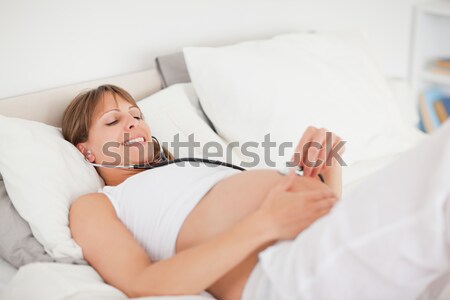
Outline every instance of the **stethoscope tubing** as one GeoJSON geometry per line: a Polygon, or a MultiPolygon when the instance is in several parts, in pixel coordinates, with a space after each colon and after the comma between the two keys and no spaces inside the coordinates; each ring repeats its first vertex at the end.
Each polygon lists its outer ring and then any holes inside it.
{"type": "MultiPolygon", "coordinates": [[[[246,169],[236,165],[229,163],[217,160],[213,160],[202,158],[188,157],[183,158],[179,158],[172,160],[166,160],[162,162],[154,164],[145,164],[123,165],[99,164],[93,163],[89,163],[92,165],[98,167],[112,168],[131,169],[140,169],[147,170],[154,169],[172,164],[183,162],[195,162],[200,163],[213,164],[227,167],[235,169],[241,171],[246,171],[246,169]]],[[[298,176],[303,176],[303,167],[296,167],[295,171],[298,176]]],[[[279,170],[279,173],[284,175],[288,174],[290,168],[286,168],[285,170],[279,170]]],[[[318,174],[321,181],[324,182],[324,178],[323,178],[322,174],[318,174]]]]}
{"type": "MultiPolygon", "coordinates": [[[[135,169],[148,170],[173,164],[183,162],[193,162],[209,164],[213,164],[227,167],[235,169],[241,171],[246,171],[246,169],[236,165],[229,163],[217,160],[212,160],[204,158],[189,157],[181,158],[170,160],[165,156],[163,149],[156,137],[152,136],[152,139],[156,140],[160,147],[160,154],[163,161],[153,164],[144,164],[124,165],[98,164],[89,162],[92,166],[110,168],[131,169],[129,170],[135,169]]],[[[303,167],[295,167],[295,171],[298,176],[303,176],[303,167]]],[[[289,173],[289,168],[283,170],[279,170],[279,174],[285,175],[289,173]]],[[[324,182],[324,177],[320,174],[318,174],[321,181],[324,182]]]]}

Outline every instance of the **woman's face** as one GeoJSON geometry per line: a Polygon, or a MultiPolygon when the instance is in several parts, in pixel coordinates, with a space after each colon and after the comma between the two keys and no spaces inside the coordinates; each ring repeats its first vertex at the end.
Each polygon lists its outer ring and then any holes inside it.
{"type": "Polygon", "coordinates": [[[146,122],[142,120],[141,110],[138,107],[128,102],[116,94],[115,99],[112,93],[106,92],[99,101],[94,111],[87,141],[76,146],[85,154],[88,161],[102,164],[127,165],[144,163],[152,160],[153,156],[153,146],[150,129],[146,122]],[[90,149],[93,155],[87,155],[86,150],[90,149]]]}

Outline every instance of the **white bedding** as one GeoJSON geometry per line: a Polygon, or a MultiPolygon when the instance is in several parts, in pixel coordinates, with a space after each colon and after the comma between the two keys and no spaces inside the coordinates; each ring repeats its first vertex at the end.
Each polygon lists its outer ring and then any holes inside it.
{"type": "MultiPolygon", "coordinates": [[[[347,193],[326,217],[316,222],[292,242],[280,242],[264,251],[260,256],[261,268],[268,278],[255,286],[270,287],[263,289],[264,294],[270,295],[272,290],[281,297],[264,297],[268,299],[309,299],[313,300],[326,299],[437,299],[443,284],[450,278],[446,273],[448,269],[447,231],[446,208],[450,198],[448,180],[450,172],[450,122],[446,122],[440,130],[397,158],[385,169],[370,175],[350,193],[347,193]]],[[[244,299],[262,299],[262,297],[249,293],[244,299]]],[[[248,288],[250,292],[261,288],[248,288]]]]}
{"type": "Polygon", "coordinates": [[[17,272],[17,269],[15,268],[5,261],[0,257],[0,291],[7,285],[17,272]]]}
{"type": "MultiPolygon", "coordinates": [[[[87,266],[52,263],[36,263],[27,265],[21,268],[0,295],[0,300],[31,299],[43,299],[47,300],[56,299],[87,299],[85,297],[99,299],[127,299],[125,295],[111,286],[104,283],[96,272],[91,267],[87,266]]],[[[365,177],[387,165],[395,159],[401,153],[377,159],[366,161],[350,166],[344,168],[344,174],[345,182],[343,195],[351,189],[357,186],[365,177]]],[[[194,300],[211,300],[212,298],[208,293],[201,296],[155,297],[146,297],[141,299],[167,300],[171,299],[194,300]]],[[[410,136],[405,136],[405,142],[411,143],[411,146],[420,141],[425,136],[419,131],[412,128],[410,136]]],[[[6,278],[10,279],[12,275],[6,278]]]]}
{"type": "MultiPolygon", "coordinates": [[[[31,299],[39,300],[40,299],[50,300],[55,299],[119,299],[124,300],[128,298],[118,290],[109,285],[105,284],[97,273],[91,267],[87,266],[52,263],[40,263],[30,264],[23,267],[18,271],[2,260],[0,260],[0,300],[31,299]]],[[[402,153],[398,153],[378,159],[366,161],[350,166],[344,168],[343,173],[345,180],[343,196],[345,197],[345,193],[356,187],[367,176],[381,169],[397,158],[402,153]]],[[[209,294],[205,293],[198,296],[145,297],[139,299],[168,300],[209,300],[213,299],[209,294]]],[[[411,129],[411,135],[404,137],[406,142],[411,143],[411,146],[419,142],[425,135],[416,129],[411,129]]],[[[441,300],[450,299],[450,288],[446,289],[439,299],[441,300]]]]}
{"type": "MultiPolygon", "coordinates": [[[[81,266],[65,264],[51,263],[37,263],[27,265],[21,268],[10,282],[8,286],[0,290],[0,300],[21,300],[26,299],[41,300],[59,300],[63,299],[78,300],[90,299],[107,300],[126,300],[127,298],[118,290],[102,282],[93,269],[87,266],[81,266]]],[[[208,300],[215,299],[206,294],[197,296],[182,296],[144,297],[138,299],[155,300],[208,300]]],[[[0,267],[1,283],[5,283],[10,280],[16,270],[7,270],[2,264],[0,267]],[[3,281],[5,277],[7,281],[3,281]]],[[[438,300],[443,300],[450,299],[450,288],[447,288],[438,300]]]]}
{"type": "MultiPolygon", "coordinates": [[[[397,158],[402,152],[398,153],[384,156],[379,158],[362,161],[354,164],[350,166],[345,166],[342,168],[343,176],[343,190],[344,194],[355,186],[368,175],[381,169],[397,158]]],[[[402,142],[408,149],[412,147],[421,141],[426,135],[426,134],[419,130],[412,127],[404,131],[405,134],[401,137],[402,142]]]]}
{"type": "MultiPolygon", "coordinates": [[[[90,266],[55,263],[33,263],[20,268],[17,273],[7,286],[0,293],[0,300],[21,300],[26,299],[41,300],[59,300],[63,299],[80,300],[84,299],[111,300],[124,300],[128,299],[122,292],[115,288],[104,283],[99,275],[90,266]]],[[[143,297],[138,299],[179,300],[211,300],[211,298],[205,294],[205,296],[143,297]]]]}
{"type": "MultiPolygon", "coordinates": [[[[31,299],[43,299],[47,300],[58,299],[127,299],[125,295],[118,290],[104,283],[96,272],[91,267],[87,266],[52,263],[40,263],[30,264],[23,267],[18,271],[2,260],[0,260],[0,300],[31,299]]],[[[358,185],[365,177],[389,164],[401,153],[395,154],[376,159],[368,160],[343,168],[343,178],[344,182],[343,191],[343,195],[358,185]]],[[[402,137],[405,144],[412,146],[420,141],[425,135],[411,126],[410,132],[402,137]]],[[[146,297],[140,299],[150,299],[167,300],[171,299],[188,300],[207,300],[212,298],[209,294],[205,293],[201,296],[157,297],[146,297]]],[[[404,99],[398,95],[397,99],[404,99]]],[[[443,299],[449,299],[450,297],[440,298],[443,299]]],[[[396,103],[402,108],[400,103],[396,103]]]]}

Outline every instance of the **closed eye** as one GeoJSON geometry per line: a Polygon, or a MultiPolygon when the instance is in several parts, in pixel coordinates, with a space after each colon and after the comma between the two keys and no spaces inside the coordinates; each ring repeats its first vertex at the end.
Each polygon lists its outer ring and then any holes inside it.
{"type": "Polygon", "coordinates": [[[116,120],[112,122],[106,124],[107,126],[111,126],[117,123],[119,121],[116,120]]]}

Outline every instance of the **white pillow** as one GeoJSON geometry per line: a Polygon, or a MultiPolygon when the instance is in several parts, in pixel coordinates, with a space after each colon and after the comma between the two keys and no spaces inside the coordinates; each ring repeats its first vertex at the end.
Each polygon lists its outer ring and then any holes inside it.
{"type": "MultiPolygon", "coordinates": [[[[302,33],[281,35],[268,40],[250,41],[228,46],[215,48],[203,47],[188,47],[183,49],[190,76],[203,108],[218,132],[227,141],[237,141],[240,145],[248,141],[262,142],[266,134],[271,133],[271,139],[279,145],[283,142],[291,142],[294,147],[308,126],[324,127],[334,132],[347,141],[344,160],[349,164],[362,160],[379,157],[394,152],[402,151],[405,147],[398,137],[403,131],[405,127],[393,102],[392,94],[371,55],[362,35],[358,32],[341,32],[337,33],[302,33]]],[[[292,154],[293,148],[280,156],[276,153],[278,149],[272,148],[270,159],[276,162],[278,167],[282,167],[292,154]]],[[[263,157],[264,151],[260,146],[255,152],[259,153],[261,161],[258,167],[266,167],[263,157]]]]}
{"type": "Polygon", "coordinates": [[[95,169],[84,162],[83,155],[71,144],[64,140],[59,129],[42,123],[20,119],[0,116],[0,139],[4,142],[0,143],[0,172],[2,173],[7,191],[14,206],[19,213],[29,224],[34,236],[42,244],[49,255],[57,259],[68,257],[79,259],[83,258],[81,249],[71,238],[70,230],[68,226],[68,214],[70,205],[72,201],[83,194],[95,191],[101,187],[102,182],[95,169]]]}
{"type": "Polygon", "coordinates": [[[190,97],[197,97],[191,83],[179,83],[160,91],[146,100],[139,101],[138,104],[142,111],[146,120],[150,127],[152,134],[173,154],[177,154],[172,144],[176,139],[176,135],[179,135],[179,141],[185,143],[189,141],[189,135],[193,134],[193,141],[200,143],[193,148],[190,154],[187,145],[179,148],[177,157],[203,157],[218,160],[227,161],[236,164],[240,164],[241,160],[241,155],[236,148],[231,149],[232,153],[227,155],[227,143],[210,128],[193,105],[190,97]],[[217,146],[223,150],[216,151],[217,146]]]}
{"type": "MultiPolygon", "coordinates": [[[[68,221],[68,213],[72,201],[84,194],[96,191],[102,186],[103,182],[93,167],[86,163],[81,153],[71,144],[64,140],[59,129],[42,123],[20,119],[0,116],[0,172],[4,179],[7,190],[12,202],[19,213],[29,224],[35,237],[52,257],[60,260],[68,257],[82,260],[82,250],[71,237],[68,221]]],[[[204,144],[210,140],[223,144],[222,140],[199,118],[184,92],[190,85],[176,85],[157,93],[138,102],[155,136],[161,141],[169,141],[179,131],[181,140],[187,140],[187,135],[195,131],[195,140],[204,144]]]]}

